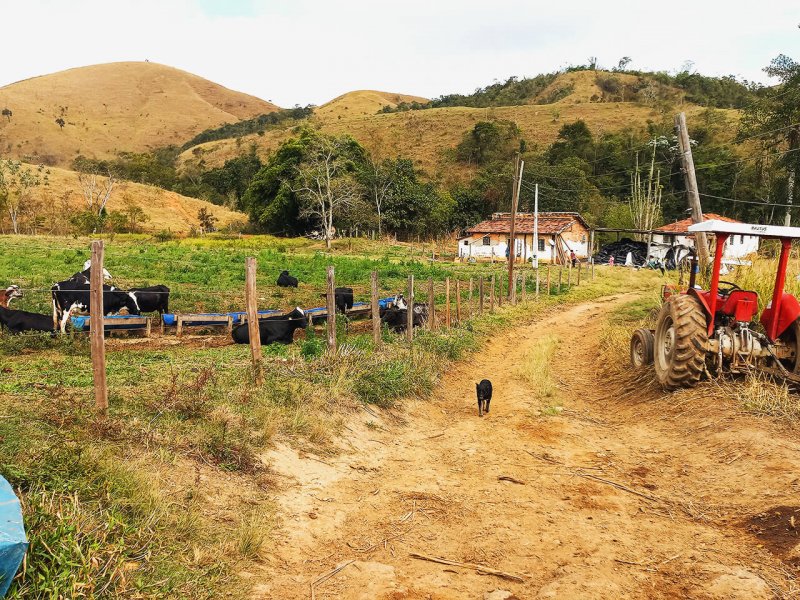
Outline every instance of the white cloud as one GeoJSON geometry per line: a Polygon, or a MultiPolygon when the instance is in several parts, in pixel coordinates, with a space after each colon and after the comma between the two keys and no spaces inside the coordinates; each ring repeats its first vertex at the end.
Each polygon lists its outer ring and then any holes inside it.
{"type": "Polygon", "coordinates": [[[227,86],[284,105],[321,103],[349,90],[370,88],[432,96],[453,92],[463,92],[512,75],[524,76],[549,71],[596,56],[602,65],[613,66],[621,56],[632,56],[636,68],[673,70],[689,59],[701,73],[718,75],[733,74],[752,80],[765,81],[761,68],[781,51],[800,59],[800,5],[794,0],[757,3],[734,0],[676,0],[666,5],[621,0],[549,2],[516,0],[424,0],[382,2],[375,0],[120,0],[28,0],[6,4],[0,13],[3,24],[0,48],[4,60],[0,84],[72,67],[114,61],[147,59],[181,68],[227,86]]]}

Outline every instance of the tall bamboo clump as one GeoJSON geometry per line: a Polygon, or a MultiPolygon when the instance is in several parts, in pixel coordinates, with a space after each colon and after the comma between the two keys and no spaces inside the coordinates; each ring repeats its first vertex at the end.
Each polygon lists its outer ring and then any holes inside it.
{"type": "Polygon", "coordinates": [[[661,217],[661,203],[663,187],[660,183],[660,169],[655,171],[656,144],[654,139],[650,166],[646,180],[643,182],[637,154],[635,171],[631,176],[631,200],[629,206],[634,229],[647,231],[652,230],[661,217]]]}

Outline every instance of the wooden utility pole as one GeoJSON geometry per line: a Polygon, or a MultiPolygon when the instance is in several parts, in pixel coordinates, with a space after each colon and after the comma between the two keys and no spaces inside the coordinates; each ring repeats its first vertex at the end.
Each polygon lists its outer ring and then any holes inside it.
{"type": "Polygon", "coordinates": [[[373,331],[373,340],[376,347],[381,344],[381,325],[380,312],[378,298],[378,275],[377,271],[372,271],[371,276],[371,312],[373,331]]]}
{"type": "MultiPolygon", "coordinates": [[[[689,135],[686,123],[685,113],[681,112],[675,118],[675,125],[677,132],[682,161],[685,185],[693,223],[700,223],[704,221],[697,183],[689,135]]],[[[702,272],[709,263],[710,259],[706,236],[705,232],[695,232],[695,244],[702,272]]]]}
{"type": "Polygon", "coordinates": [[[96,409],[101,417],[106,417],[108,413],[108,397],[104,337],[103,271],[104,244],[102,240],[92,242],[91,252],[90,295],[91,302],[90,309],[90,324],[91,352],[96,409]]]}
{"type": "Polygon", "coordinates": [[[456,323],[460,325],[461,323],[461,289],[460,280],[456,278],[456,323]]]}
{"type": "Polygon", "coordinates": [[[446,276],[445,281],[445,320],[446,328],[450,329],[451,325],[451,312],[450,285],[450,278],[446,276]]]}
{"type": "Polygon", "coordinates": [[[335,284],[335,279],[334,266],[330,264],[327,268],[327,315],[326,319],[327,333],[327,343],[329,351],[335,353],[337,349],[336,330],[335,284]]]}
{"type": "Polygon", "coordinates": [[[263,384],[262,363],[262,352],[257,307],[257,295],[256,282],[257,266],[255,257],[246,257],[246,285],[245,289],[246,311],[247,315],[249,340],[254,377],[257,385],[263,384]]]}
{"type": "Polygon", "coordinates": [[[516,288],[513,284],[514,276],[514,270],[516,258],[516,218],[524,163],[518,153],[515,160],[515,170],[512,194],[510,232],[508,252],[508,297],[511,302],[515,304],[515,296],[516,288]]]}
{"type": "Polygon", "coordinates": [[[414,293],[414,276],[412,274],[408,276],[408,284],[406,304],[407,308],[406,323],[407,327],[406,332],[407,341],[412,342],[414,337],[413,326],[414,293]]]}

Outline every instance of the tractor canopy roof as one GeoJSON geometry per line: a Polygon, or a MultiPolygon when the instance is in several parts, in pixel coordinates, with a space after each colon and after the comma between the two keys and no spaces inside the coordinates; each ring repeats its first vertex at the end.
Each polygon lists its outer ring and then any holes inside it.
{"type": "Polygon", "coordinates": [[[769,225],[750,224],[717,220],[710,220],[704,222],[691,225],[688,228],[689,232],[704,232],[713,233],[736,234],[767,238],[790,239],[800,239],[800,227],[792,227],[769,225]]]}

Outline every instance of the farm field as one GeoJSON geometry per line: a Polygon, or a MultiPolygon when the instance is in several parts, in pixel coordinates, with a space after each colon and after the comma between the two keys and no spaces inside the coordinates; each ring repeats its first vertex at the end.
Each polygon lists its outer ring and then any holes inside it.
{"type": "MultiPolygon", "coordinates": [[[[766,598],[794,593],[791,517],[796,513],[797,440],[792,427],[800,416],[797,402],[785,387],[757,380],[709,382],[674,395],[660,392],[649,373],[633,373],[628,366],[629,332],[649,320],[664,279],[654,272],[596,267],[596,278],[535,301],[530,286],[528,302],[469,317],[453,328],[419,332],[413,344],[386,331],[378,348],[361,321],[339,330],[339,354],[325,355],[323,330],[302,332],[292,346],[265,346],[266,380],[261,388],[252,384],[248,347],[233,345],[226,334],[198,330],[182,337],[112,338],[107,341],[111,417],[99,420],[93,412],[91,366],[87,338],[0,337],[0,468],[21,492],[32,543],[27,572],[12,588],[12,598],[36,597],[50,591],[123,598],[307,598],[315,581],[315,598],[465,598],[502,590],[521,598],[553,597],[766,598]],[[496,389],[489,416],[477,418],[473,382],[488,376],[496,389]],[[494,569],[501,576],[475,572],[470,563],[494,569]],[[456,562],[450,566],[416,558],[411,554],[456,562]]],[[[165,283],[175,290],[175,310],[229,310],[243,306],[244,256],[259,258],[259,308],[321,305],[325,265],[334,263],[339,283],[351,284],[362,299],[371,269],[379,272],[383,296],[402,290],[409,272],[417,277],[419,297],[433,276],[441,314],[443,277],[503,276],[504,264],[471,265],[429,259],[431,247],[340,239],[329,256],[319,242],[261,237],[227,239],[220,237],[161,241],[140,235],[107,239],[107,266],[119,285],[165,283]],[[300,289],[277,291],[272,280],[282,267],[300,277],[300,289]]],[[[87,253],[88,239],[10,238],[0,268],[2,279],[36,291],[79,268],[87,253]]],[[[19,306],[46,311],[47,293],[30,291],[19,306]]],[[[760,284],[766,264],[736,274],[739,281],[760,284]]]]}
{"type": "MultiPolygon", "coordinates": [[[[197,331],[183,337],[111,338],[107,343],[111,418],[99,419],[93,414],[91,365],[86,337],[0,336],[0,468],[22,494],[32,543],[28,574],[13,590],[12,597],[30,597],[50,590],[93,593],[103,590],[115,597],[213,597],[232,587],[245,591],[257,582],[241,583],[242,570],[260,571],[268,553],[274,550],[285,516],[277,503],[279,491],[290,488],[270,454],[280,448],[295,453],[334,456],[362,413],[402,419],[407,398],[428,398],[448,364],[479,348],[486,336],[526,319],[551,305],[604,294],[631,275],[621,271],[568,290],[530,305],[504,308],[469,320],[450,330],[420,332],[413,346],[388,331],[379,349],[358,321],[340,332],[340,354],[334,358],[324,354],[324,333],[308,330],[293,346],[265,346],[266,382],[260,389],[251,384],[248,347],[233,345],[226,334],[197,331]]],[[[437,281],[437,302],[443,302],[442,278],[489,275],[493,265],[467,265],[428,261],[406,245],[389,246],[362,240],[340,240],[331,259],[320,251],[320,242],[263,237],[239,239],[207,238],[160,242],[149,237],[119,236],[107,242],[107,266],[117,285],[165,283],[175,290],[171,310],[237,310],[243,306],[244,256],[259,257],[259,307],[321,306],[324,274],[329,259],[335,266],[339,283],[352,284],[360,300],[371,270],[377,268],[385,295],[404,289],[409,272],[417,275],[419,295],[427,290],[427,276],[437,281]],[[276,291],[273,281],[281,268],[287,268],[303,282],[299,290],[276,291]]],[[[0,271],[2,281],[20,285],[26,294],[17,307],[47,313],[49,285],[79,269],[87,255],[88,239],[6,238],[0,271]]],[[[493,271],[499,278],[506,269],[498,263],[493,271]]]]}

